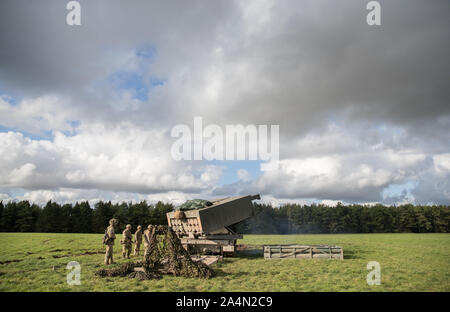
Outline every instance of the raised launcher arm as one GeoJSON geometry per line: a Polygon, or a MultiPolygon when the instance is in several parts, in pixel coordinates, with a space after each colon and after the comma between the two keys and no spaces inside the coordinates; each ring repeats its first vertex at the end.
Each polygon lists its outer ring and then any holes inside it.
{"type": "Polygon", "coordinates": [[[223,198],[212,201],[213,205],[200,209],[184,211],[183,212],[177,211],[167,213],[168,224],[175,232],[187,250],[193,253],[198,252],[215,252],[234,254],[235,248],[236,240],[242,238],[242,235],[234,233],[229,227],[237,223],[249,218],[254,215],[252,200],[260,199],[260,194],[254,195],[239,196],[223,198]]]}

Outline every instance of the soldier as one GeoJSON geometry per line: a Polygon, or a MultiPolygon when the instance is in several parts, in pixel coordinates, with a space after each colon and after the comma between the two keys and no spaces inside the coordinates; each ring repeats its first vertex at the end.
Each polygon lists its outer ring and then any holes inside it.
{"type": "Polygon", "coordinates": [[[128,223],[125,229],[122,234],[122,238],[121,242],[122,246],[122,252],[123,258],[130,258],[130,255],[132,247],[132,240],[131,225],[129,224],[128,223]]]}
{"type": "Polygon", "coordinates": [[[142,227],[139,225],[138,224],[137,230],[134,235],[135,235],[135,241],[134,256],[139,255],[140,250],[140,246],[142,242],[142,227]]]}
{"type": "Polygon", "coordinates": [[[118,219],[112,219],[109,221],[109,225],[110,224],[106,230],[105,233],[103,240],[103,244],[106,245],[105,261],[105,265],[108,265],[113,263],[113,249],[115,237],[115,231],[114,227],[116,227],[118,223],[118,219]]]}
{"type": "Polygon", "coordinates": [[[144,232],[144,245],[145,249],[144,256],[148,253],[150,245],[150,238],[152,227],[152,225],[148,225],[147,229],[144,232]]]}

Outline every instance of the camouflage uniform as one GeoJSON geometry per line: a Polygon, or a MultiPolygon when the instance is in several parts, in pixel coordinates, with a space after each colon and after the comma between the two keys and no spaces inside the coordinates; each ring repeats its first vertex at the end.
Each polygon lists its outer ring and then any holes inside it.
{"type": "Polygon", "coordinates": [[[151,236],[152,225],[148,225],[147,229],[144,232],[144,236],[143,234],[144,240],[144,245],[145,249],[144,256],[149,252],[150,234],[151,236]]]}
{"type": "Polygon", "coordinates": [[[113,249],[115,237],[115,232],[114,228],[117,224],[117,220],[112,218],[109,222],[110,225],[108,227],[105,232],[105,236],[104,237],[103,242],[106,246],[105,261],[103,262],[107,265],[113,263],[113,249]]]}
{"type": "Polygon", "coordinates": [[[135,242],[134,255],[139,255],[140,250],[140,246],[142,242],[143,236],[142,231],[142,227],[139,225],[137,228],[137,230],[134,235],[135,235],[135,242]]]}
{"type": "Polygon", "coordinates": [[[122,247],[122,252],[123,258],[128,258],[129,260],[130,256],[132,247],[132,234],[130,230],[131,229],[131,225],[128,224],[122,234],[122,236],[123,236],[121,241],[122,247]]]}

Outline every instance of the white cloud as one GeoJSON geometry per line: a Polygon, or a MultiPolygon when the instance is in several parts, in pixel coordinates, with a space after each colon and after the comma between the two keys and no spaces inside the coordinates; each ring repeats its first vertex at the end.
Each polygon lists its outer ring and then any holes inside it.
{"type": "Polygon", "coordinates": [[[16,105],[10,104],[7,100],[8,96],[0,96],[0,124],[7,127],[31,133],[38,133],[43,134],[45,131],[60,130],[58,131],[73,130],[73,126],[69,123],[74,120],[74,112],[63,98],[58,97],[54,95],[49,95],[33,98],[27,98],[22,100],[16,105]]]}
{"type": "Polygon", "coordinates": [[[173,161],[170,155],[170,140],[165,131],[156,131],[139,129],[129,124],[121,124],[109,129],[102,125],[82,126],[77,134],[73,136],[68,136],[56,131],[54,141],[42,140],[32,140],[16,132],[0,133],[0,157],[2,161],[0,165],[0,187],[39,189],[56,189],[61,187],[80,188],[94,188],[106,190],[151,193],[169,191],[198,191],[210,188],[216,184],[221,174],[221,168],[198,162],[194,166],[190,163],[173,161]]]}
{"type": "Polygon", "coordinates": [[[40,205],[44,205],[51,200],[60,203],[72,203],[84,201],[88,201],[92,205],[100,201],[111,201],[112,203],[131,202],[140,202],[145,200],[149,203],[154,204],[159,201],[162,201],[166,203],[171,203],[176,206],[182,204],[187,200],[199,197],[199,194],[193,194],[173,191],[151,194],[142,194],[126,192],[118,192],[106,191],[95,189],[83,189],[61,188],[57,190],[38,190],[28,191],[21,195],[11,196],[10,194],[0,193],[0,200],[6,201],[13,200],[29,200],[29,201],[40,205]]]}
{"type": "MultiPolygon", "coordinates": [[[[450,157],[446,154],[430,154],[419,147],[406,149],[400,144],[390,143],[385,140],[396,136],[397,129],[384,126],[383,137],[369,129],[360,130],[359,127],[330,125],[327,130],[318,133],[312,132],[297,141],[289,151],[290,158],[280,160],[276,170],[263,171],[260,177],[251,183],[247,183],[244,189],[250,191],[258,191],[279,198],[313,198],[331,203],[339,201],[364,203],[389,201],[402,202],[415,202],[420,203],[425,198],[429,198],[424,191],[406,195],[398,194],[398,198],[385,198],[382,193],[388,186],[414,181],[422,181],[419,185],[415,184],[418,190],[426,186],[427,190],[433,194],[438,202],[450,202],[450,196],[443,186],[448,184],[450,157]],[[372,138],[368,139],[371,134],[372,138]]],[[[396,140],[402,141],[406,138],[397,135],[396,140]]]]}
{"type": "Polygon", "coordinates": [[[250,174],[247,170],[243,169],[238,169],[237,171],[237,175],[239,179],[245,182],[247,182],[251,180],[251,178],[250,174]]]}
{"type": "Polygon", "coordinates": [[[313,201],[300,198],[283,198],[275,197],[271,195],[262,195],[261,198],[260,203],[265,204],[271,205],[273,207],[279,207],[286,204],[293,204],[308,205],[312,203],[312,202],[313,201]]]}
{"type": "Polygon", "coordinates": [[[434,168],[437,174],[442,175],[449,174],[450,172],[450,153],[445,153],[447,154],[441,154],[435,155],[433,156],[434,168]]]}
{"type": "Polygon", "coordinates": [[[26,183],[26,181],[32,179],[34,174],[36,167],[34,164],[30,163],[26,163],[18,168],[14,168],[10,173],[8,176],[8,179],[10,183],[17,184],[26,183]]]}
{"type": "Polygon", "coordinates": [[[398,167],[391,163],[381,152],[376,155],[367,155],[367,158],[371,158],[371,163],[366,163],[366,157],[360,155],[356,157],[347,157],[340,155],[329,157],[287,159],[280,161],[279,170],[263,172],[262,176],[256,182],[257,186],[264,192],[272,194],[277,197],[310,198],[356,201],[381,200],[381,193],[383,189],[392,183],[398,183],[411,177],[412,172],[416,170],[416,166],[398,167]]]}

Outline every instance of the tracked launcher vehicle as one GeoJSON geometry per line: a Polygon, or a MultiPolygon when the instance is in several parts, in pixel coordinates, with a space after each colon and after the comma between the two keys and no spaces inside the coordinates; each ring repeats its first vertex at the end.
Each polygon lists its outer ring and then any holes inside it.
{"type": "Polygon", "coordinates": [[[232,256],[235,252],[237,239],[242,239],[243,235],[234,232],[230,227],[253,216],[254,212],[252,201],[260,198],[260,194],[254,195],[239,196],[223,198],[211,201],[212,205],[202,208],[182,211],[178,210],[167,213],[168,224],[175,232],[180,239],[182,244],[191,254],[198,253],[211,253],[232,256]]]}

